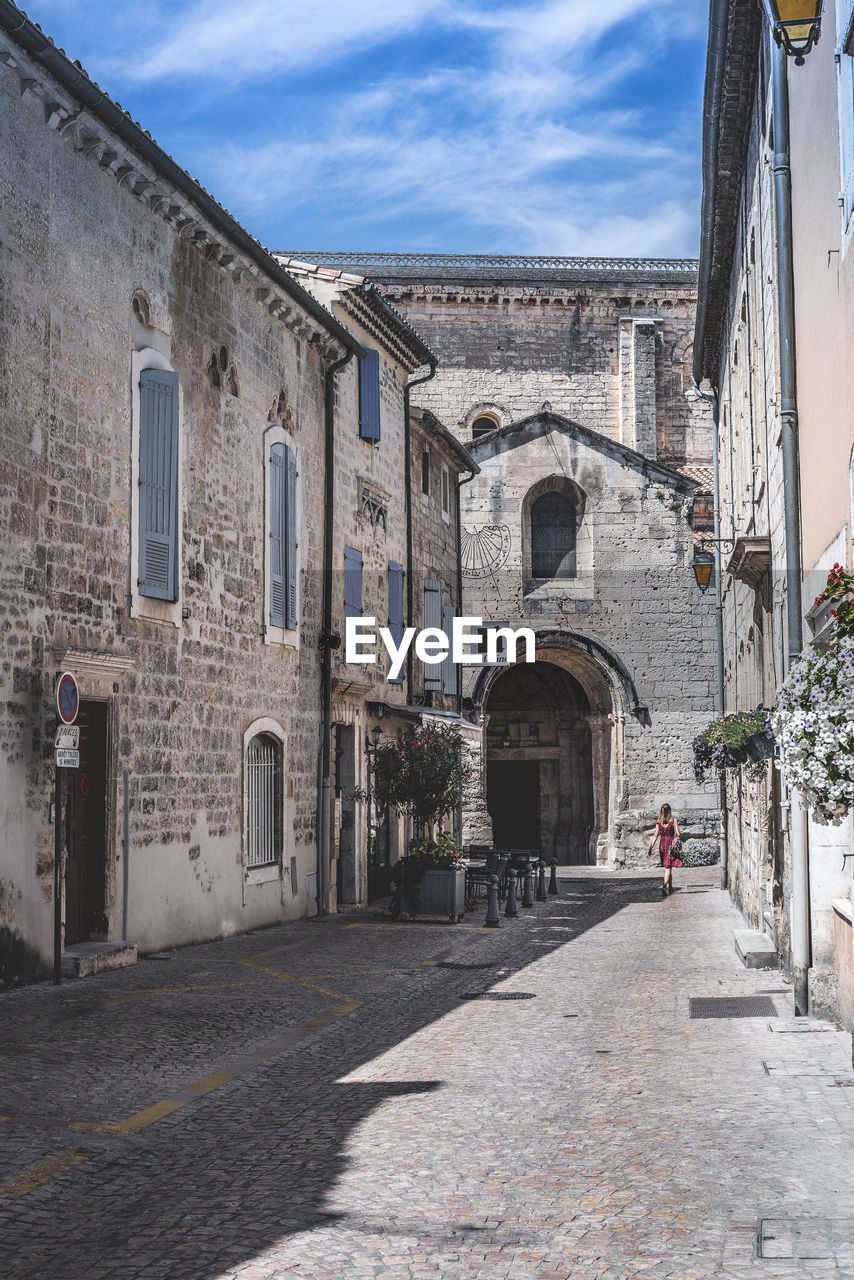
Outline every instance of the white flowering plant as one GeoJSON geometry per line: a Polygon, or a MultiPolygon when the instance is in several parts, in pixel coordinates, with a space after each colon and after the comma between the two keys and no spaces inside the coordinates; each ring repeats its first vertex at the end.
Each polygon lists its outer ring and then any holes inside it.
{"type": "Polygon", "coordinates": [[[810,652],[795,664],[779,691],[771,723],[789,783],[801,792],[818,822],[838,826],[850,811],[854,797],[854,636],[836,636],[829,650],[810,652]]]}

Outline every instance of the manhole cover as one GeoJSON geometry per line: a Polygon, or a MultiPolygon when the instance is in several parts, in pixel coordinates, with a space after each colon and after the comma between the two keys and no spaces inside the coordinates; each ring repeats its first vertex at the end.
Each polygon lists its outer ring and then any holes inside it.
{"type": "Polygon", "coordinates": [[[689,1003],[690,1018],[695,1019],[716,1018],[714,1019],[729,1019],[753,1017],[767,1017],[774,1018],[778,1016],[773,1002],[769,996],[748,996],[699,998],[690,998],[689,1003]]]}
{"type": "Polygon", "coordinates": [[[505,1001],[535,999],[535,993],[515,992],[483,992],[481,993],[466,993],[460,996],[459,999],[468,1000],[505,1001]]]}

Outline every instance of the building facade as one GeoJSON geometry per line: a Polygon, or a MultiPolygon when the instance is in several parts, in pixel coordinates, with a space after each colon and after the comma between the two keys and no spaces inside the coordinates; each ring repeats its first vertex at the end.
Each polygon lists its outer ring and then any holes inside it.
{"type": "MultiPolygon", "coordinates": [[[[695,361],[697,378],[705,378],[718,400],[722,571],[719,585],[723,620],[725,712],[772,706],[793,659],[812,645],[811,605],[835,562],[851,568],[851,464],[854,428],[847,390],[853,293],[847,250],[852,229],[849,183],[854,163],[854,50],[846,42],[852,5],[843,3],[825,13],[823,37],[800,68],[777,49],[759,5],[730,0],[707,71],[702,250],[695,361]],[[783,329],[789,285],[794,291],[794,330],[783,329]],[[780,223],[790,195],[793,218],[791,240],[780,223]],[[794,442],[795,470],[785,468],[786,432],[794,442]]],[[[836,827],[823,826],[802,810],[779,768],[768,765],[758,780],[736,771],[727,777],[729,885],[735,899],[752,925],[769,936],[788,972],[807,966],[809,1010],[854,1022],[851,910],[851,818],[836,827]],[[799,919],[806,934],[799,957],[796,935],[799,919]]]]}
{"type": "Polygon", "coordinates": [[[715,667],[712,603],[697,590],[692,572],[695,527],[707,522],[712,436],[708,405],[694,394],[691,370],[696,274],[694,262],[436,257],[374,254],[335,263],[338,270],[361,264],[390,302],[422,333],[440,359],[436,377],[418,389],[419,403],[440,418],[472,454],[481,472],[461,490],[464,612],[494,624],[532,627],[537,639],[537,664],[520,666],[501,653],[481,669],[467,668],[463,695],[485,735],[478,796],[466,808],[466,836],[473,841],[534,848],[561,861],[642,865],[658,805],[669,800],[692,835],[717,833],[717,797],[693,777],[691,741],[713,715],[715,667]]]}

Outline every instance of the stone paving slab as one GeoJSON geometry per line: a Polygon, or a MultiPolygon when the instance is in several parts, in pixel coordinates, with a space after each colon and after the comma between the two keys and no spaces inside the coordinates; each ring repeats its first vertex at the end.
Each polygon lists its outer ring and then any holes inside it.
{"type": "Polygon", "coordinates": [[[854,1187],[851,1039],[831,1024],[810,1023],[816,1034],[780,1034],[795,1024],[790,989],[777,972],[744,970],[731,947],[738,916],[717,886],[718,869],[684,871],[676,894],[662,901],[656,876],[581,869],[561,878],[561,894],[486,933],[481,919],[458,926],[390,925],[368,913],[271,929],[64,986],[28,988],[0,999],[0,1213],[0,1272],[11,1280],[278,1280],[282,1277],[388,1280],[438,1276],[446,1280],[692,1280],[698,1278],[854,1277],[849,1221],[854,1187]],[[778,1018],[690,1019],[690,998],[770,994],[778,1018]],[[781,1242],[773,1259],[757,1256],[762,1221],[781,1242]],[[526,999],[466,999],[475,994],[531,996],[526,999]]]}

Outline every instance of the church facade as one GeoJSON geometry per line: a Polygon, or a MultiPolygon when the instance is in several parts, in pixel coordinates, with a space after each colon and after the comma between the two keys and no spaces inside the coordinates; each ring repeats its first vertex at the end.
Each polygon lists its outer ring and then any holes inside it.
{"type": "Polygon", "coordinates": [[[533,848],[562,862],[628,866],[645,864],[648,832],[662,801],[675,807],[687,835],[715,835],[718,817],[716,796],[693,778],[691,741],[714,715],[715,644],[713,599],[698,591],[691,568],[696,537],[710,522],[712,427],[708,407],[692,388],[691,365],[697,265],[690,261],[530,259],[306,254],[310,259],[365,271],[440,359],[436,375],[418,388],[418,403],[451,430],[472,454],[481,471],[461,488],[463,606],[486,624],[530,627],[536,635],[536,662],[529,665],[498,651],[493,662],[465,670],[465,706],[485,731],[476,788],[464,817],[467,840],[533,848]]]}

